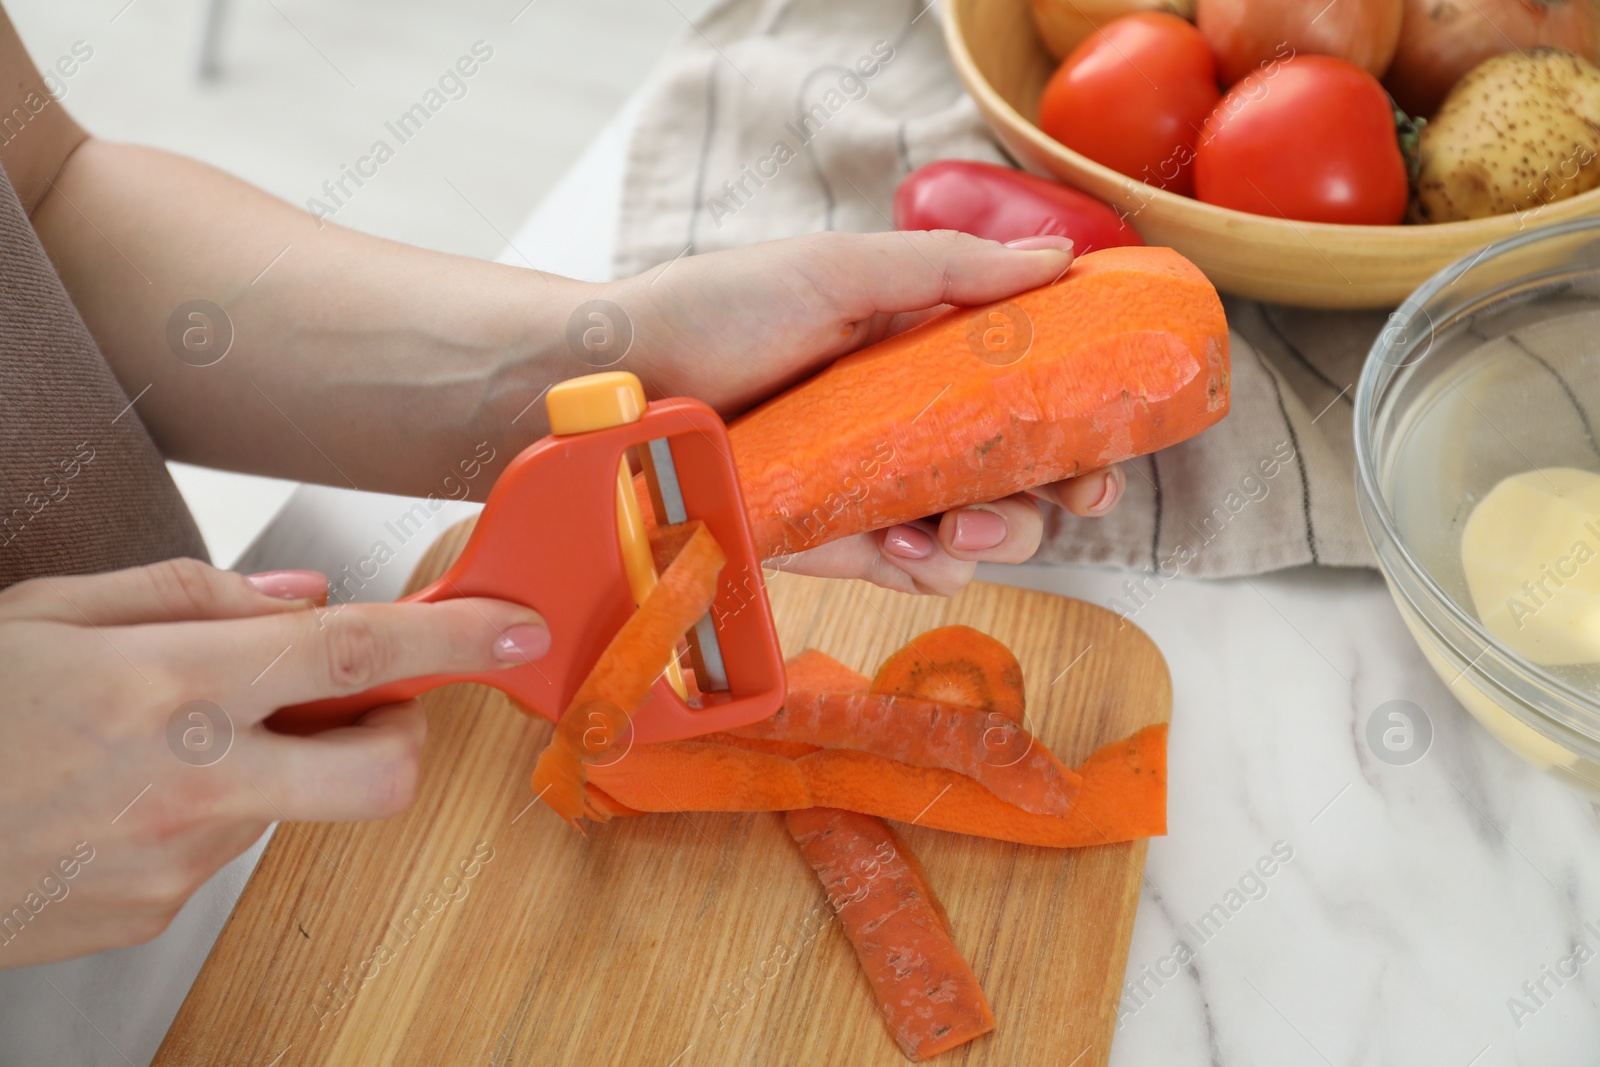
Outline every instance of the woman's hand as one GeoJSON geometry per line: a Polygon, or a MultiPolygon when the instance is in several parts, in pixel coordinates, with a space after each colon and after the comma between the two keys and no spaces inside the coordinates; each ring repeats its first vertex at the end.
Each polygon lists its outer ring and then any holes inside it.
{"type": "MultiPolygon", "coordinates": [[[[727,415],[738,413],[846,354],[915,325],[952,305],[978,305],[1055,281],[1071,265],[1071,243],[1055,237],[1032,238],[1009,247],[951,231],[867,234],[820,234],[682,259],[600,290],[628,313],[635,334],[628,367],[640,375],[653,396],[684,395],[700,398],[727,415]]],[[[977,561],[1019,563],[1035,554],[1044,525],[1035,497],[1084,516],[1105,515],[1121,495],[1125,476],[1114,466],[1000,500],[824,545],[796,557],[784,566],[810,574],[863,578],[897,590],[952,594],[972,578],[977,561]]]]}
{"type": "Polygon", "coordinates": [[[223,864],[249,847],[273,820],[317,821],[383,818],[402,810],[415,791],[425,718],[416,702],[373,710],[355,725],[300,739],[269,732],[261,721],[280,706],[359,691],[391,679],[510,666],[543,656],[550,639],[541,617],[526,608],[485,598],[430,604],[353,605],[322,611],[327,580],[309,572],[279,572],[246,578],[190,559],[95,576],[36,579],[0,592],[0,734],[0,968],[56,960],[146,940],[163,931],[186,899],[223,864]]]}
{"type": "MultiPolygon", "coordinates": [[[[555,382],[597,369],[571,346],[588,300],[606,299],[624,309],[635,331],[625,364],[655,396],[694,395],[731,417],[846,354],[956,304],[978,305],[1051,282],[1068,268],[1072,255],[1059,238],[1039,237],[1012,248],[953,232],[820,234],[676,260],[627,281],[598,285],[394,244],[330,224],[194,161],[150,149],[89,139],[68,122],[57,139],[17,138],[5,166],[54,176],[33,205],[34,228],[128,395],[140,392],[139,414],[165,456],[203,466],[408,495],[483,495],[501,466],[546,432],[538,397],[555,382]],[[171,347],[171,316],[197,299],[215,305],[209,321],[234,339],[224,358],[171,347]],[[457,475],[468,466],[489,475],[467,484],[457,475]],[[47,160],[14,157],[53,145],[47,160]],[[107,258],[106,241],[124,254],[107,258]]],[[[1035,497],[1087,516],[1108,511],[1124,487],[1121,474],[1102,470],[1018,496],[827,544],[783,565],[819,574],[859,577],[898,589],[950,594],[970,579],[977,561],[1019,562],[1033,556],[1044,530],[1035,497]]],[[[8,28],[0,22],[0,70],[5,68],[8,28]]]]}

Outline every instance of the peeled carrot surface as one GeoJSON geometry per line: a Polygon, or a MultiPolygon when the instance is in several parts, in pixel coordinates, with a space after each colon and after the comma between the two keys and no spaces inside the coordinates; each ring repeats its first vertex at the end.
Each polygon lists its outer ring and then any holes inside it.
{"type": "Polygon", "coordinates": [[[954,310],[839,361],[732,423],[730,437],[757,548],[765,559],[1016,492],[1173,445],[1210,427],[1227,413],[1229,393],[1228,333],[1222,306],[1214,288],[1191,263],[1167,247],[1126,247],[1101,250],[1079,257],[1060,281],[982,308],[954,310]]]}
{"type": "Polygon", "coordinates": [[[795,689],[792,682],[783,707],[770,718],[729,732],[740,737],[807,743],[826,748],[856,750],[919,767],[943,768],[973,779],[1001,799],[1032,813],[1061,816],[1069,814],[1080,784],[1077,774],[1057,761],[1048,750],[1013,720],[998,712],[872,692],[828,693],[795,689]]]}
{"type": "Polygon", "coordinates": [[[991,636],[967,626],[951,625],[924,632],[885,660],[869,685],[873,692],[918,698],[999,713],[1020,725],[1023,721],[1025,703],[1022,669],[1011,650],[991,636]]]}
{"type": "Polygon", "coordinates": [[[704,524],[695,521],[673,535],[681,534],[682,545],[652,591],[611,640],[557,724],[548,747],[541,753],[532,777],[532,788],[545,803],[576,827],[585,810],[585,765],[600,759],[625,730],[629,718],[645,702],[651,686],[669,664],[685,631],[709,609],[726,557],[704,524]]]}
{"type": "Polygon", "coordinates": [[[907,850],[883,821],[841,809],[813,808],[787,813],[785,825],[827,892],[873,989],[874,996],[897,1044],[908,1058],[917,1062],[945,1052],[994,1029],[995,1019],[977,979],[950,937],[948,922],[919,869],[906,861],[907,850]]]}

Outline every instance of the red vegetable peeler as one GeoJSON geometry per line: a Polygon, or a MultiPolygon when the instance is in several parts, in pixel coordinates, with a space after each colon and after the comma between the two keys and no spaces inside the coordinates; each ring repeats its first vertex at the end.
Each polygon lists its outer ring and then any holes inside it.
{"type": "Polygon", "coordinates": [[[544,657],[527,665],[476,674],[424,676],[391,683],[351,696],[298,705],[277,711],[269,724],[282,732],[305,733],[350,723],[364,711],[456,682],[477,682],[501,689],[525,707],[556,721],[613,636],[655,583],[655,572],[625,453],[637,447],[644,467],[658,524],[703,520],[727,556],[711,611],[688,636],[698,694],[692,707],[676,663],[655,681],[647,702],[632,719],[635,743],[679,740],[749,724],[773,715],[786,696],[783,663],[724,423],[709,406],[683,397],[648,403],[635,375],[607,371],[552,386],[546,399],[553,433],[520,453],[499,477],[460,557],[439,579],[403,600],[425,602],[481,595],[516,602],[540,611],[550,626],[551,648],[544,657]]]}

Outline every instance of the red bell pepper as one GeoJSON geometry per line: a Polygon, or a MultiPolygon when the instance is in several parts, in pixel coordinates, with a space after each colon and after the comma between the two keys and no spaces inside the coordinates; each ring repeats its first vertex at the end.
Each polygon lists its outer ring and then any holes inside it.
{"type": "Polygon", "coordinates": [[[1073,240],[1076,255],[1104,248],[1145,243],[1114,209],[1100,201],[1066,185],[1020,171],[981,162],[943,159],[926,165],[909,174],[897,188],[893,203],[894,225],[901,230],[951,229],[1002,242],[1040,235],[1064,236],[1073,240]]]}

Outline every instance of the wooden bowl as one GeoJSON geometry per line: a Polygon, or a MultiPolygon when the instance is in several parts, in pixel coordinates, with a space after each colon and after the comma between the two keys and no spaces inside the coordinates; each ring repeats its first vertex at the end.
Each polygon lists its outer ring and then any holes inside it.
{"type": "Polygon", "coordinates": [[[1600,189],[1529,211],[1463,222],[1408,226],[1359,226],[1301,222],[1234,211],[1157,189],[1089,160],[1044,134],[1035,124],[1040,96],[1057,65],[1039,40],[1028,0],[949,0],[944,35],[956,70],[1001,144],[1025,167],[1066,182],[1120,209],[1148,243],[1172,247],[1193,261],[1219,289],[1256,299],[1324,308],[1365,308],[1397,305],[1434,272],[1493,241],[1530,227],[1600,213],[1600,189]]]}

